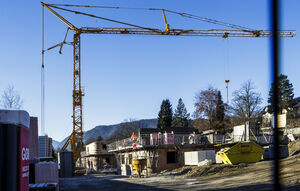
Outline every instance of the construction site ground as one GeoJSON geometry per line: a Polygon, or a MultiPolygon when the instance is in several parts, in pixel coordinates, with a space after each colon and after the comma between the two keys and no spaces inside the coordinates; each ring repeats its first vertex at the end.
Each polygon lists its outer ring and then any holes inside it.
{"type": "MultiPolygon", "coordinates": [[[[80,176],[71,178],[60,178],[60,185],[61,191],[75,191],[112,190],[184,190],[188,189],[189,191],[198,190],[272,190],[272,161],[262,161],[257,163],[249,164],[230,165],[218,164],[207,166],[197,167],[199,166],[186,166],[172,171],[168,171],[142,178],[121,176],[110,174],[96,174],[84,176],[80,176]]],[[[300,190],[300,154],[281,160],[281,181],[284,187],[284,190],[300,190]]]]}

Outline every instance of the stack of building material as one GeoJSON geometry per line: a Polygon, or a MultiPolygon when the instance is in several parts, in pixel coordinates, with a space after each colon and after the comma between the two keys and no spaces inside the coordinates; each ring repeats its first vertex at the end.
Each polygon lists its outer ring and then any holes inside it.
{"type": "MultiPolygon", "coordinates": [[[[279,114],[277,115],[277,119],[278,123],[277,121],[277,127],[280,128],[285,128],[287,123],[286,120],[286,113],[282,113],[284,114],[279,114]]],[[[274,125],[275,123],[274,122],[274,118],[272,118],[272,123],[270,124],[274,125]]]]}
{"type": "Polygon", "coordinates": [[[167,132],[163,134],[163,144],[174,144],[174,133],[173,132],[171,133],[167,133],[167,132]]]}
{"type": "Polygon", "coordinates": [[[162,135],[159,131],[159,133],[151,133],[150,136],[150,145],[158,145],[162,144],[162,135]]]}
{"type": "Polygon", "coordinates": [[[58,164],[54,162],[40,162],[35,164],[35,183],[58,183],[58,164]]]}
{"type": "Polygon", "coordinates": [[[206,160],[210,160],[213,162],[211,163],[216,163],[215,156],[215,151],[213,150],[204,150],[202,151],[198,151],[184,152],[185,165],[197,165],[202,161],[206,160]]]}

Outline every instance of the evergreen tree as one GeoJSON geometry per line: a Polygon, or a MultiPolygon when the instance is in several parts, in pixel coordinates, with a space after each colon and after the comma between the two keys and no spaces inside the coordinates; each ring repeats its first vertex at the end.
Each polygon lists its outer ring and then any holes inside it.
{"type": "Polygon", "coordinates": [[[170,99],[165,99],[164,101],[163,99],[161,106],[158,116],[158,120],[157,127],[160,129],[165,130],[171,127],[172,119],[173,117],[172,106],[169,100],[170,99]]]}
{"type": "Polygon", "coordinates": [[[222,100],[221,92],[219,90],[218,92],[217,98],[216,113],[216,122],[215,129],[219,131],[223,131],[224,129],[224,125],[225,109],[224,104],[222,100]]]}
{"type": "MultiPolygon", "coordinates": [[[[278,105],[280,114],[284,109],[291,110],[295,104],[293,89],[293,87],[292,83],[290,83],[286,75],[280,74],[280,76],[278,78],[278,105]]],[[[273,82],[271,88],[269,92],[269,96],[268,103],[272,104],[273,100],[273,94],[274,84],[273,82]]]]}
{"type": "Polygon", "coordinates": [[[174,116],[172,122],[172,127],[187,127],[189,126],[189,122],[188,119],[190,114],[188,113],[187,112],[187,111],[183,102],[181,98],[178,100],[178,104],[176,110],[175,108],[174,116]]]}

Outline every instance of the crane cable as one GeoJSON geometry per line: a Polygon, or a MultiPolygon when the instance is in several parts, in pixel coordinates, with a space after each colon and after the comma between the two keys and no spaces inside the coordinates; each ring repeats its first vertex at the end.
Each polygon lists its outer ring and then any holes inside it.
{"type": "Polygon", "coordinates": [[[63,4],[46,4],[49,6],[57,6],[72,7],[90,8],[102,8],[117,9],[124,9],[139,10],[160,10],[162,9],[148,8],[139,8],[127,7],[111,6],[99,6],[83,5],[79,5],[63,4]]]}
{"type": "MultiPolygon", "coordinates": [[[[170,13],[175,14],[188,18],[199,20],[201,21],[210,23],[223,26],[228,27],[235,29],[242,30],[250,31],[254,31],[254,30],[250,28],[237,25],[228,23],[221,21],[216,20],[191,14],[188,13],[178,12],[166,9],[163,9],[165,12],[169,12],[170,13]]],[[[100,8],[117,9],[121,9],[140,10],[144,10],[161,11],[162,9],[154,8],[141,8],[123,7],[105,6],[99,6],[83,5],[79,5],[61,4],[48,4],[48,6],[53,6],[51,7],[59,8],[56,6],[72,7],[91,8],[100,8]]]]}
{"type": "Polygon", "coordinates": [[[45,135],[45,81],[44,64],[44,52],[45,54],[44,45],[44,7],[42,7],[42,57],[41,74],[41,131],[42,135],[45,135]]]}
{"type": "Polygon", "coordinates": [[[225,39],[224,40],[226,44],[225,47],[226,48],[226,52],[225,55],[226,53],[225,64],[225,78],[228,80],[230,80],[230,57],[229,53],[230,55],[229,46],[230,48],[229,43],[229,39],[227,38],[225,39]]]}
{"type": "Polygon", "coordinates": [[[155,31],[157,31],[157,29],[156,29],[145,27],[140,26],[124,22],[111,19],[110,19],[103,17],[98,16],[91,14],[78,11],[76,11],[72,10],[59,7],[55,6],[51,6],[51,7],[65,11],[74,13],[75,14],[80,14],[82,15],[91,17],[104,20],[117,23],[126,25],[139,28],[144,29],[155,31]]]}
{"type": "Polygon", "coordinates": [[[222,42],[226,43],[224,47],[225,47],[226,51],[225,49],[224,60],[224,80],[226,84],[227,103],[228,106],[229,102],[229,90],[230,74],[230,64],[229,47],[229,40],[227,38],[222,40],[224,41],[222,42]]]}
{"type": "Polygon", "coordinates": [[[236,29],[249,31],[253,31],[254,30],[246,27],[245,27],[233,24],[228,23],[221,21],[220,21],[213,19],[202,17],[186,13],[182,13],[169,10],[163,9],[167,12],[180,15],[181,16],[194,19],[199,20],[206,22],[215,24],[228,27],[236,29]]]}

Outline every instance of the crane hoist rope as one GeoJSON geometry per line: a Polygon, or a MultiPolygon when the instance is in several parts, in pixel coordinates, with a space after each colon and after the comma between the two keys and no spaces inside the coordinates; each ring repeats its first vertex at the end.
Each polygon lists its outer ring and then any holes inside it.
{"type": "Polygon", "coordinates": [[[41,74],[41,132],[43,136],[45,133],[45,79],[44,62],[44,52],[45,54],[44,47],[45,42],[44,37],[44,7],[42,7],[42,57],[41,74]]]}
{"type": "Polygon", "coordinates": [[[225,45],[224,46],[225,51],[224,52],[224,81],[226,85],[226,102],[228,108],[229,102],[229,83],[231,79],[230,78],[230,62],[229,45],[229,40],[228,38],[224,38],[223,41],[225,45]]]}

